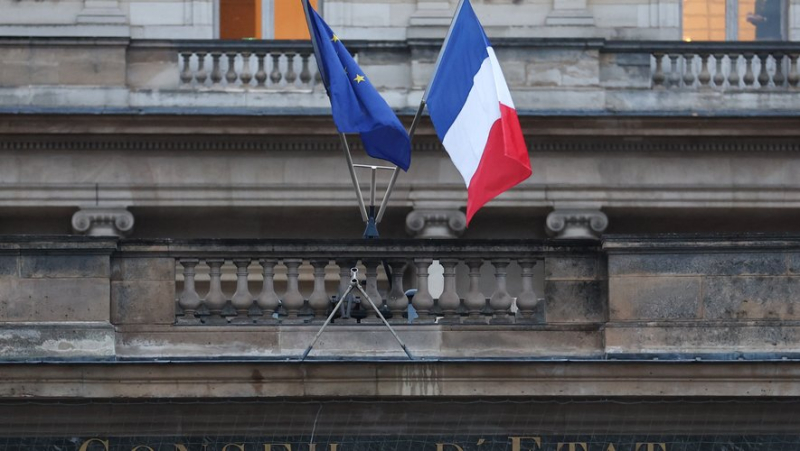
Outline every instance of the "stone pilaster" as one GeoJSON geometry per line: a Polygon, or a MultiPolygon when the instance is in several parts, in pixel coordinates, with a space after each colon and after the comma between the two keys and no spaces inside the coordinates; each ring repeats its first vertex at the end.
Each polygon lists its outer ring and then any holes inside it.
{"type": "Polygon", "coordinates": [[[72,216],[72,227],[75,232],[90,236],[113,236],[122,237],[127,235],[132,231],[134,223],[134,218],[132,214],[123,207],[83,207],[72,216]]]}
{"type": "Polygon", "coordinates": [[[598,210],[588,209],[562,209],[551,212],[546,219],[546,227],[549,234],[553,235],[558,239],[598,239],[600,234],[608,227],[608,218],[604,213],[598,210]]]}
{"type": "Polygon", "coordinates": [[[546,25],[551,26],[594,26],[594,18],[592,13],[587,7],[587,0],[553,0],[553,8],[546,18],[546,25]]]}
{"type": "Polygon", "coordinates": [[[464,213],[458,210],[433,210],[421,209],[410,212],[406,219],[406,229],[408,233],[416,238],[427,238],[450,239],[459,237],[466,230],[466,217],[464,213]]]}
{"type": "Polygon", "coordinates": [[[77,23],[82,24],[113,25],[122,25],[128,22],[127,17],[120,7],[119,0],[84,0],[84,7],[77,17],[77,23]]]}
{"type": "Polygon", "coordinates": [[[453,14],[450,4],[447,0],[417,0],[416,10],[409,19],[409,26],[407,32],[409,38],[442,38],[449,27],[453,14]]]}

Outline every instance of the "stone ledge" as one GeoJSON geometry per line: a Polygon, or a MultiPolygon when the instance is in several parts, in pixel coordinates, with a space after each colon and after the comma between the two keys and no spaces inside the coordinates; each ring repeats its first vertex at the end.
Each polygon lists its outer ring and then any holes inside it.
{"type": "Polygon", "coordinates": [[[414,396],[463,398],[476,396],[518,398],[546,397],[616,396],[705,397],[776,398],[800,396],[800,362],[737,362],[715,363],[689,362],[636,362],[614,361],[584,362],[534,362],[512,361],[474,362],[403,362],[393,361],[371,362],[225,362],[152,362],[60,364],[56,365],[0,364],[4,376],[0,383],[0,397],[120,398],[235,398],[324,397],[334,398],[414,396]]]}
{"type": "MultiPolygon", "coordinates": [[[[392,325],[412,354],[420,358],[463,358],[467,359],[524,358],[600,358],[602,353],[602,335],[597,326],[479,326],[405,325],[392,325]]],[[[118,326],[116,350],[118,358],[204,358],[210,355],[224,356],[228,358],[266,358],[297,359],[312,341],[322,324],[286,326],[231,326],[227,327],[183,326],[118,326]]],[[[311,358],[347,359],[352,358],[406,358],[404,353],[387,328],[381,325],[334,326],[327,327],[310,354],[311,358]]]]}
{"type": "Polygon", "coordinates": [[[611,356],[618,354],[631,354],[641,356],[680,356],[685,359],[690,359],[696,356],[706,354],[744,355],[749,354],[763,355],[767,354],[780,358],[793,358],[800,346],[800,323],[793,321],[761,321],[717,322],[704,320],[692,322],[633,322],[627,323],[613,322],[605,324],[605,351],[611,356]]]}

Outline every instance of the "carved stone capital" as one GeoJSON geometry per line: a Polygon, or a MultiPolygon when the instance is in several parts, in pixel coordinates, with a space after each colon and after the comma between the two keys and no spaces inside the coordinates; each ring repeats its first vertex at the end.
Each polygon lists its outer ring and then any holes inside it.
{"type": "Polygon", "coordinates": [[[582,209],[565,209],[552,211],[546,219],[546,227],[549,234],[553,235],[558,239],[598,239],[600,234],[608,227],[608,218],[604,213],[598,210],[582,209]]]}
{"type": "Polygon", "coordinates": [[[127,235],[132,231],[134,223],[134,218],[132,214],[124,208],[120,207],[81,207],[81,209],[72,216],[72,227],[75,232],[90,236],[113,236],[122,237],[127,235]]]}
{"type": "Polygon", "coordinates": [[[408,233],[416,238],[456,238],[462,234],[466,228],[466,217],[464,213],[458,210],[414,210],[406,217],[406,229],[408,233]]]}

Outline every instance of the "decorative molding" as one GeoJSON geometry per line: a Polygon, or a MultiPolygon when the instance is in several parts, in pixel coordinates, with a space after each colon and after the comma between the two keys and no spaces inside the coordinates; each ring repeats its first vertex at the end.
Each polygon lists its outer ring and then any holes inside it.
{"type": "MultiPolygon", "coordinates": [[[[0,151],[35,151],[39,150],[58,151],[80,150],[171,151],[198,151],[207,150],[230,151],[273,151],[278,152],[319,151],[340,151],[340,141],[335,138],[325,139],[302,137],[274,137],[270,139],[233,139],[229,136],[215,137],[209,136],[202,139],[181,138],[180,140],[164,139],[136,139],[130,140],[108,139],[95,139],[75,140],[60,138],[51,140],[33,139],[29,140],[9,139],[0,141],[0,151]]],[[[735,142],[675,142],[621,142],[573,141],[543,142],[539,137],[526,140],[531,155],[541,152],[628,152],[632,153],[661,152],[688,153],[745,153],[800,152],[800,141],[760,142],[739,141],[735,142]]],[[[431,152],[444,150],[441,144],[433,139],[427,140],[423,139],[413,144],[413,152],[431,152]]],[[[353,139],[350,143],[351,150],[361,150],[362,146],[359,140],[353,139]]]]}
{"type": "Polygon", "coordinates": [[[456,238],[463,234],[466,229],[466,217],[464,213],[458,210],[424,210],[414,210],[406,216],[406,231],[415,238],[430,238],[449,239],[456,238]]]}
{"type": "Polygon", "coordinates": [[[128,235],[132,231],[134,224],[134,218],[132,214],[124,208],[96,207],[83,207],[72,216],[72,227],[75,232],[90,236],[113,236],[122,237],[128,235]]]}
{"type": "Polygon", "coordinates": [[[128,20],[126,14],[120,9],[119,0],[85,0],[83,9],[77,17],[77,23],[82,24],[119,25],[127,24],[128,20]]]}
{"type": "Polygon", "coordinates": [[[608,227],[608,218],[604,213],[598,210],[582,209],[564,209],[554,211],[549,214],[546,220],[546,227],[549,234],[554,235],[558,239],[599,239],[599,235],[608,227]]]}

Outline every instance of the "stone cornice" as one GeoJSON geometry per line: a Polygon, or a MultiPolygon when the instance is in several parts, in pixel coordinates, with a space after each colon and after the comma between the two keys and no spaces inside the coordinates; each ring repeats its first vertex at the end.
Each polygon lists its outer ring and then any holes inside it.
{"type": "MultiPolygon", "coordinates": [[[[130,111],[114,113],[99,111],[93,114],[77,111],[66,111],[62,113],[44,112],[26,114],[0,113],[0,135],[6,140],[14,136],[24,139],[49,136],[61,141],[68,137],[121,138],[152,136],[175,136],[181,139],[188,139],[218,135],[227,141],[239,137],[293,137],[303,139],[327,138],[336,141],[336,128],[328,114],[300,115],[286,111],[282,114],[260,115],[228,115],[217,112],[213,114],[155,114],[143,114],[130,111]]],[[[603,116],[529,115],[520,117],[523,132],[534,140],[548,137],[561,138],[585,137],[590,143],[599,138],[622,141],[621,137],[641,139],[657,139],[679,141],[689,138],[707,138],[709,142],[735,143],[739,139],[746,138],[748,145],[768,144],[767,139],[783,139],[796,142],[800,134],[800,117],[777,116],[771,117],[696,117],[688,116],[603,116]]],[[[436,135],[429,118],[425,116],[416,131],[416,137],[435,139],[436,135]]],[[[407,126],[412,121],[412,114],[401,114],[401,119],[407,126]]],[[[624,145],[638,145],[635,141],[624,145]]]]}
{"type": "MultiPolygon", "coordinates": [[[[196,137],[153,136],[109,137],[104,136],[14,137],[0,141],[0,151],[156,151],[201,151],[205,150],[224,151],[306,152],[313,151],[340,151],[340,141],[333,136],[319,136],[303,137],[291,135],[233,136],[220,135],[196,137]]],[[[737,140],[711,139],[698,138],[692,141],[659,139],[654,141],[640,140],[633,142],[609,139],[603,140],[565,137],[557,139],[551,138],[544,140],[536,136],[528,136],[527,145],[530,153],[552,152],[556,153],[571,152],[593,153],[616,152],[644,153],[649,152],[691,153],[749,153],[800,152],[800,140],[787,140],[778,138],[770,140],[741,139],[737,140]]],[[[418,152],[444,151],[441,145],[433,136],[422,136],[413,143],[413,151],[418,152]]],[[[358,150],[362,148],[361,141],[355,138],[350,141],[351,149],[358,150]]]]}
{"type": "Polygon", "coordinates": [[[478,386],[483,397],[529,398],[539,396],[657,397],[736,397],[751,398],[800,396],[800,363],[795,361],[775,362],[679,362],[573,361],[551,362],[544,361],[402,362],[398,361],[366,362],[248,362],[244,361],[194,362],[136,362],[70,363],[41,365],[26,363],[0,365],[4,377],[0,381],[0,397],[137,398],[157,396],[161,398],[217,398],[240,397],[265,398],[294,397],[333,397],[337,398],[419,396],[446,398],[474,397],[478,386]]]}

